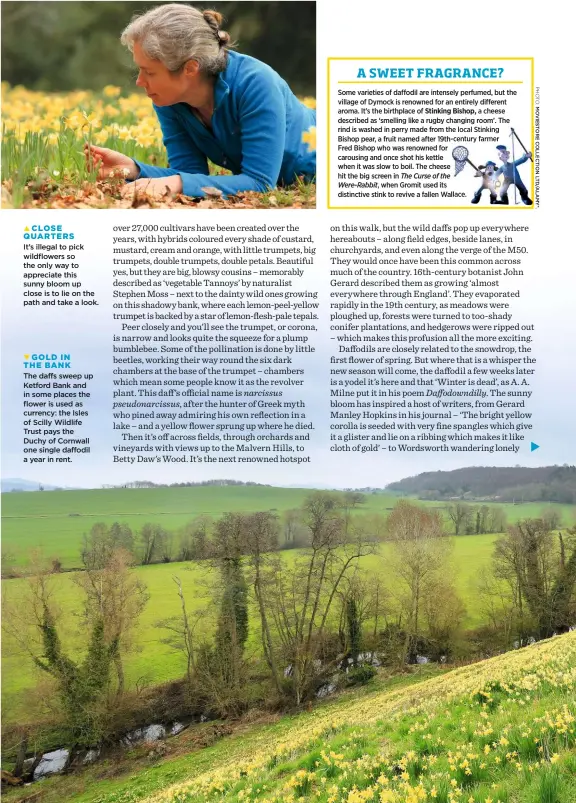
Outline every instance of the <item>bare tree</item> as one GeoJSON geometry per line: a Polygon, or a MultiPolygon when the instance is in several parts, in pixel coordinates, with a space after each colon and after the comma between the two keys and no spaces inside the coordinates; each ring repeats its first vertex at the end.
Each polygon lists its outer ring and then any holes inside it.
{"type": "Polygon", "coordinates": [[[476,596],[479,611],[482,615],[482,619],[494,634],[499,634],[504,649],[510,648],[513,640],[513,634],[525,630],[522,622],[518,620],[519,612],[517,601],[518,587],[513,573],[511,577],[512,582],[506,582],[496,577],[490,566],[482,566],[479,571],[476,580],[476,596]]]}
{"type": "Polygon", "coordinates": [[[546,638],[558,630],[566,630],[570,624],[575,602],[576,576],[576,541],[573,530],[567,532],[567,540],[563,535],[555,536],[550,532],[548,523],[542,519],[525,519],[508,528],[508,533],[496,542],[494,553],[494,572],[496,576],[514,585],[516,592],[516,601],[521,623],[524,619],[524,609],[529,613],[530,619],[527,624],[541,638],[546,638]]]}
{"type": "Polygon", "coordinates": [[[542,512],[540,517],[544,522],[550,531],[559,530],[562,526],[562,511],[553,506],[547,506],[542,512]]]}
{"type": "Polygon", "coordinates": [[[310,546],[290,564],[280,559],[276,559],[267,587],[267,598],[282,651],[291,668],[291,690],[295,704],[300,705],[313,688],[314,680],[318,673],[318,655],[341,584],[353,570],[361,557],[374,551],[376,543],[352,523],[347,534],[338,496],[325,492],[315,492],[307,497],[302,508],[303,520],[309,531],[310,546]]]}
{"type": "Polygon", "coordinates": [[[2,549],[0,562],[1,568],[1,574],[2,578],[14,578],[19,576],[20,572],[16,565],[16,554],[10,550],[2,549]]]}
{"type": "Polygon", "coordinates": [[[142,565],[148,565],[159,559],[163,552],[164,548],[164,543],[167,537],[167,533],[159,524],[145,523],[141,529],[139,538],[140,544],[141,561],[142,565]]]}
{"type": "Polygon", "coordinates": [[[160,558],[163,563],[170,563],[173,558],[173,533],[169,531],[165,531],[164,536],[161,540],[160,546],[159,553],[160,558]]]}
{"type": "Polygon", "coordinates": [[[113,659],[117,677],[117,695],[122,696],[125,686],[123,655],[134,647],[133,637],[139,618],[149,599],[146,586],[133,570],[133,556],[121,547],[111,553],[106,564],[101,568],[87,568],[85,572],[76,574],[73,580],[86,594],[84,610],[85,619],[91,623],[98,619],[102,619],[104,623],[104,636],[108,644],[116,643],[118,647],[114,652],[113,659]]]}
{"type": "Polygon", "coordinates": [[[369,605],[369,612],[372,623],[372,639],[375,646],[377,639],[382,619],[385,627],[388,625],[388,617],[391,611],[391,596],[390,592],[386,587],[381,577],[377,575],[372,575],[367,581],[369,605]]]}
{"type": "Polygon", "coordinates": [[[197,610],[191,613],[188,609],[181,580],[178,576],[173,576],[173,580],[177,588],[177,592],[180,602],[181,615],[159,621],[156,625],[169,631],[172,635],[162,641],[183,652],[186,659],[186,676],[188,695],[192,699],[195,677],[197,670],[197,665],[199,646],[196,630],[206,615],[206,610],[197,610]]]}
{"type": "Polygon", "coordinates": [[[440,512],[431,508],[424,508],[406,500],[400,500],[388,518],[388,530],[393,550],[393,572],[397,582],[397,592],[404,612],[405,646],[405,659],[415,660],[418,641],[423,631],[423,604],[431,584],[436,581],[440,573],[447,570],[452,549],[452,542],[445,534],[440,512]]]}
{"type": "Polygon", "coordinates": [[[116,522],[109,526],[104,523],[100,522],[93,525],[88,534],[84,534],[81,555],[83,565],[89,570],[100,569],[106,565],[115,549],[122,549],[131,555],[134,550],[134,537],[132,531],[127,525],[116,522]]]}
{"type": "Polygon", "coordinates": [[[217,681],[220,687],[219,695],[231,709],[241,706],[245,671],[244,652],[249,630],[248,607],[248,587],[244,571],[243,560],[246,544],[246,517],[240,513],[227,513],[215,523],[213,538],[213,555],[212,562],[219,574],[219,581],[217,589],[217,605],[219,609],[213,649],[204,649],[199,671],[204,671],[206,684],[212,680],[217,681]]]}
{"type": "Polygon", "coordinates": [[[425,591],[423,599],[423,609],[426,626],[426,640],[437,661],[443,656],[450,656],[454,651],[459,633],[466,614],[466,609],[456,590],[455,579],[449,567],[445,567],[442,571],[429,578],[425,586],[425,591]]]}
{"type": "Polygon", "coordinates": [[[27,578],[24,593],[16,599],[4,600],[2,624],[4,631],[51,681],[51,698],[72,745],[88,746],[97,742],[107,735],[112,713],[108,697],[110,668],[118,649],[117,639],[106,640],[103,614],[96,615],[84,630],[86,651],[81,659],[67,655],[62,645],[63,628],[61,613],[55,599],[56,588],[50,571],[37,554],[31,563],[32,574],[27,578]]]}
{"type": "Polygon", "coordinates": [[[277,550],[279,525],[277,517],[270,512],[259,512],[245,516],[245,531],[244,544],[248,559],[248,564],[251,575],[251,583],[260,619],[261,637],[264,656],[269,667],[276,690],[281,694],[281,679],[276,650],[273,638],[269,612],[267,608],[267,599],[269,592],[271,555],[277,550]]]}
{"type": "Polygon", "coordinates": [[[293,548],[299,545],[299,537],[302,533],[303,528],[301,520],[301,511],[297,509],[290,509],[282,512],[282,526],[285,548],[293,548]]]}
{"type": "Polygon", "coordinates": [[[24,581],[23,591],[15,597],[12,593],[13,586],[2,583],[2,628],[7,637],[13,641],[23,653],[29,656],[34,662],[41,653],[42,645],[41,632],[46,609],[50,612],[52,621],[58,625],[61,620],[61,610],[56,599],[56,587],[55,578],[43,554],[38,550],[33,550],[30,555],[27,568],[28,575],[24,581]]]}
{"type": "Polygon", "coordinates": [[[360,505],[364,503],[366,498],[365,495],[359,492],[351,491],[346,491],[341,494],[340,503],[343,515],[345,534],[349,532],[354,512],[360,505]]]}
{"type": "Polygon", "coordinates": [[[178,556],[178,560],[184,561],[191,560],[202,560],[210,557],[210,530],[212,523],[211,517],[204,515],[200,515],[184,526],[180,533],[180,547],[178,556]]]}
{"type": "Polygon", "coordinates": [[[458,535],[465,531],[468,523],[471,517],[472,510],[469,504],[462,502],[456,502],[447,506],[447,513],[454,526],[455,535],[458,535]]]}
{"type": "Polygon", "coordinates": [[[505,508],[498,506],[492,506],[490,509],[490,518],[489,533],[502,533],[506,531],[507,523],[507,518],[505,508]]]}
{"type": "Polygon", "coordinates": [[[492,564],[494,577],[499,581],[506,584],[516,613],[518,633],[522,639],[528,632],[531,626],[525,610],[525,601],[523,591],[526,572],[526,554],[524,549],[521,535],[517,529],[510,527],[507,533],[495,542],[492,564]]]}
{"type": "Polygon", "coordinates": [[[481,505],[476,508],[475,515],[475,528],[476,534],[481,534],[488,533],[490,528],[490,508],[486,505],[481,505]]]}

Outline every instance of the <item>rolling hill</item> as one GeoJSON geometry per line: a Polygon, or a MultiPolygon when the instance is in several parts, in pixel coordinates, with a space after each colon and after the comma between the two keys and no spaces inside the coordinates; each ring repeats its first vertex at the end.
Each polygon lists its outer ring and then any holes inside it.
{"type": "MultiPolygon", "coordinates": [[[[43,781],[43,802],[70,801],[77,803],[211,803],[306,803],[462,803],[573,803],[576,799],[576,631],[526,648],[438,675],[418,683],[402,681],[374,690],[369,687],[348,693],[311,711],[261,724],[246,724],[208,748],[196,749],[188,735],[188,752],[176,758],[150,761],[143,758],[127,777],[114,777],[112,760],[76,775],[43,781]]],[[[6,795],[12,801],[26,799],[27,789],[6,795]]]]}
{"type": "Polygon", "coordinates": [[[576,500],[576,466],[522,467],[463,467],[462,468],[450,471],[426,472],[389,484],[385,490],[437,500],[457,498],[472,500],[477,499],[487,499],[504,502],[528,502],[535,501],[573,504],[576,500]]]}

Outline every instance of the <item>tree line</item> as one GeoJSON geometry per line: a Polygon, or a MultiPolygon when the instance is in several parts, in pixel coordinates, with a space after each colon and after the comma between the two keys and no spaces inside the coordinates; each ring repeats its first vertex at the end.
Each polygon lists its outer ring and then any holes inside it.
{"type": "MultiPolygon", "coordinates": [[[[127,525],[116,522],[111,525],[97,522],[83,538],[82,562],[84,566],[105,551],[109,550],[116,546],[125,548],[140,565],[210,559],[214,557],[215,519],[211,516],[202,513],[174,532],[158,523],[145,523],[139,531],[134,531],[127,525]]],[[[506,531],[507,517],[503,506],[475,505],[464,502],[456,502],[438,510],[445,510],[447,519],[452,523],[455,535],[495,534],[506,531]]],[[[276,532],[276,549],[297,549],[307,546],[309,531],[302,508],[293,508],[276,515],[277,511],[271,511],[277,523],[276,532]]],[[[348,529],[352,515],[359,515],[367,496],[355,491],[328,492],[332,498],[337,499],[348,529]]],[[[383,514],[363,515],[363,526],[370,528],[378,540],[385,540],[387,536],[387,526],[383,514]]],[[[550,509],[541,514],[551,529],[557,529],[561,524],[561,515],[556,509],[550,509]]],[[[56,568],[60,565],[59,559],[54,558],[56,568]]]]}
{"type": "MultiPolygon", "coordinates": [[[[194,521],[181,533],[182,541],[205,553],[204,581],[195,582],[193,599],[183,581],[184,565],[172,578],[179,614],[157,622],[165,642],[183,655],[182,712],[201,711],[216,716],[236,716],[255,704],[294,709],[314,699],[325,687],[367,682],[382,664],[396,671],[424,659],[450,662],[487,655],[568,629],[576,623],[576,528],[557,534],[545,518],[527,519],[513,524],[495,541],[492,562],[479,574],[472,604],[483,624],[472,630],[464,628],[467,612],[459,590],[453,558],[454,540],[439,509],[401,499],[384,522],[358,513],[361,495],[317,491],[308,495],[297,511],[280,516],[275,512],[227,513],[210,523],[208,536],[204,521],[194,521]],[[279,544],[298,542],[298,551],[280,551],[279,544]],[[389,544],[384,552],[379,549],[383,539],[389,544]]],[[[84,570],[73,577],[81,592],[84,649],[69,655],[63,645],[64,617],[58,606],[55,573],[39,566],[27,580],[26,596],[5,609],[4,621],[9,634],[51,680],[71,745],[90,746],[121,731],[118,717],[129,697],[124,670],[126,656],[135,649],[140,617],[149,601],[149,592],[135,567],[133,533],[121,524],[99,525],[86,536],[82,552],[84,570]]],[[[138,544],[150,554],[156,537],[145,524],[138,544]]]]}
{"type": "MultiPolygon", "coordinates": [[[[112,524],[96,523],[83,538],[81,557],[82,566],[86,568],[95,562],[99,562],[115,548],[122,548],[130,554],[135,562],[141,565],[210,559],[214,557],[218,549],[218,522],[210,515],[200,514],[177,530],[171,530],[158,523],[145,523],[136,532],[128,525],[116,522],[112,524]]],[[[276,524],[275,549],[295,549],[306,545],[309,534],[303,507],[287,510],[277,515],[277,510],[270,511],[276,524]]],[[[364,495],[354,492],[331,492],[330,496],[341,510],[348,531],[352,514],[360,510],[365,499],[364,495]]],[[[364,516],[364,526],[371,528],[378,537],[382,537],[384,530],[384,518],[380,515],[364,516]]],[[[61,561],[56,556],[52,562],[57,570],[61,565],[61,561]]]]}

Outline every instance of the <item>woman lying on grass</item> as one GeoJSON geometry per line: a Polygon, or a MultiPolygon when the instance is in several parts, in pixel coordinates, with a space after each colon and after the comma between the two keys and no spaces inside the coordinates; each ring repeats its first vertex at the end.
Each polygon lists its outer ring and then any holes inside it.
{"type": "Polygon", "coordinates": [[[273,69],[256,59],[229,50],[230,35],[220,29],[221,15],[214,11],[200,11],[185,4],[166,4],[134,18],[122,34],[121,40],[131,51],[139,71],[136,85],[143,87],[152,101],[162,129],[169,167],[162,168],[142,163],[116,151],[87,144],[85,150],[88,168],[98,167],[98,178],[104,178],[124,172],[128,183],[122,190],[126,195],[137,188],[155,196],[162,196],[168,191],[194,197],[204,196],[204,188],[215,188],[227,196],[246,191],[266,192],[279,184],[291,184],[299,175],[312,180],[316,170],[316,154],[309,144],[311,128],[315,127],[315,112],[297,99],[286,83],[273,69]],[[209,175],[208,160],[231,171],[233,175],[209,175]]]}

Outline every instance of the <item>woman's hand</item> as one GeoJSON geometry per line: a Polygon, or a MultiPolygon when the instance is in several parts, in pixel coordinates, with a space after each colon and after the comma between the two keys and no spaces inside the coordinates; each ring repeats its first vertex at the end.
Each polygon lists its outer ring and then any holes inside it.
{"type": "Polygon", "coordinates": [[[114,176],[124,176],[128,179],[136,179],[139,173],[139,169],[133,159],[119,152],[110,149],[99,147],[85,143],[84,150],[87,168],[91,171],[97,168],[98,172],[97,179],[104,179],[114,176]]]}
{"type": "Polygon", "coordinates": [[[155,199],[160,199],[171,193],[182,193],[182,181],[179,175],[170,176],[152,179],[148,178],[143,178],[126,184],[121,190],[122,197],[131,197],[136,193],[144,194],[155,199]]]}

